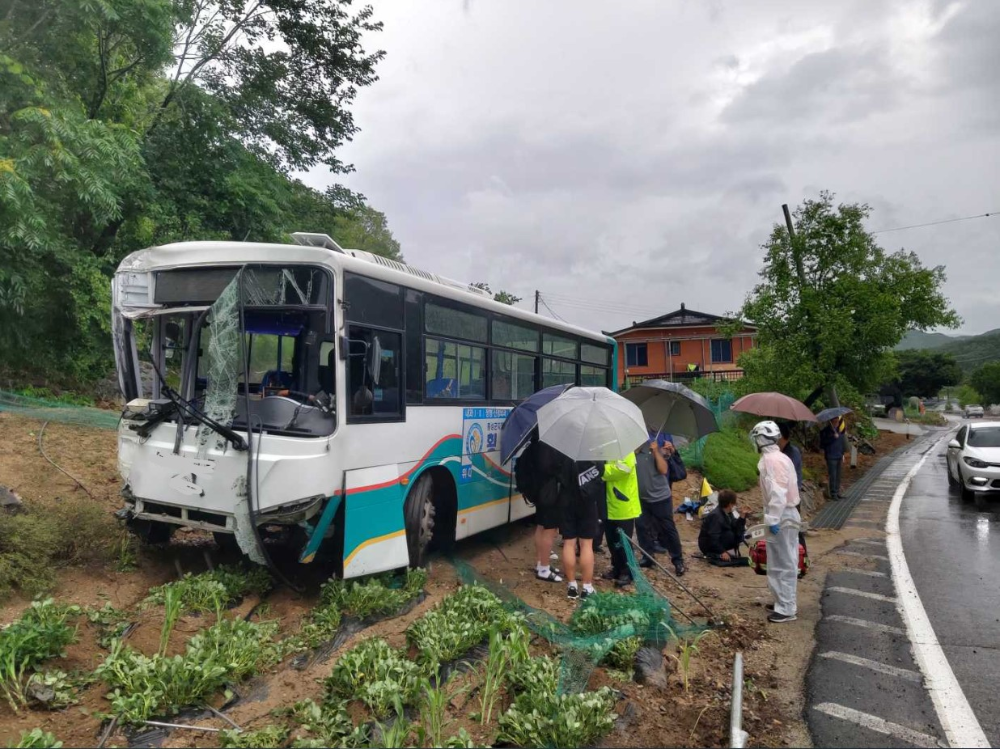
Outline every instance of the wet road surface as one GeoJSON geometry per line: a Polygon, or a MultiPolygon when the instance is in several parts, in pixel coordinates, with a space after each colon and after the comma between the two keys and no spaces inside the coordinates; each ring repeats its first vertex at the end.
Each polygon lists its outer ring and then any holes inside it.
{"type": "Polygon", "coordinates": [[[945,460],[946,442],[941,442],[915,477],[902,503],[900,514],[900,529],[906,560],[930,621],[954,673],[992,746],[1000,746],[1000,711],[996,708],[1000,691],[1000,492],[981,512],[948,486],[945,460]]]}

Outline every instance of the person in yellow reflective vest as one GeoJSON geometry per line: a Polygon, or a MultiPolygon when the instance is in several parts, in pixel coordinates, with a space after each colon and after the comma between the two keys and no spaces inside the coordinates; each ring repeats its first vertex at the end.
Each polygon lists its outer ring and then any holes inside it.
{"type": "Polygon", "coordinates": [[[612,569],[604,574],[604,578],[614,580],[616,587],[625,587],[631,585],[633,578],[629,568],[624,546],[619,534],[619,529],[623,531],[628,539],[634,536],[636,519],[641,516],[641,506],[635,453],[630,453],[623,459],[616,461],[609,461],[605,464],[603,476],[606,487],[607,517],[606,530],[606,539],[612,560],[612,569]]]}

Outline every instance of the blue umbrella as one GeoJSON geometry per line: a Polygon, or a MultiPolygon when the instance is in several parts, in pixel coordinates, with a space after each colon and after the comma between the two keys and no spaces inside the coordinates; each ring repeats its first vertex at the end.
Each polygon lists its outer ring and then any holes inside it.
{"type": "Polygon", "coordinates": [[[537,411],[543,406],[559,396],[574,385],[562,384],[543,389],[528,397],[515,407],[508,416],[503,425],[500,436],[501,456],[501,465],[506,464],[527,442],[531,434],[537,427],[537,411]]]}
{"type": "Polygon", "coordinates": [[[824,410],[817,414],[816,415],[816,420],[821,423],[829,421],[836,417],[840,417],[853,412],[852,409],[845,407],[833,407],[824,410]]]}

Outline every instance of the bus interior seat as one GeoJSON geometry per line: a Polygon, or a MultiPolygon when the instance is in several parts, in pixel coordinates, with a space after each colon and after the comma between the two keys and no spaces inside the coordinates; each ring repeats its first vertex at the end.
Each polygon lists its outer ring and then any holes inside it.
{"type": "Polygon", "coordinates": [[[433,380],[428,381],[426,387],[426,395],[430,398],[436,398],[440,397],[447,398],[453,398],[458,396],[454,389],[454,378],[438,378],[433,380]]]}
{"type": "Polygon", "coordinates": [[[262,377],[260,385],[261,389],[268,388],[279,388],[286,389],[292,387],[293,379],[292,373],[279,370],[268,370],[262,377]]]}

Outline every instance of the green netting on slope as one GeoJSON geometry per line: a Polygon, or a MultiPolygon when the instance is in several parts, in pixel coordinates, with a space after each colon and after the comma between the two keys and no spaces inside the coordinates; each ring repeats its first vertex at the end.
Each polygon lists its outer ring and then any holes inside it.
{"type": "Polygon", "coordinates": [[[659,649],[676,636],[684,637],[705,628],[692,625],[682,626],[673,619],[671,603],[651,585],[644,575],[622,533],[630,569],[634,578],[634,592],[596,593],[580,603],[567,624],[545,611],[531,607],[504,586],[484,578],[465,562],[454,560],[459,579],[464,583],[484,586],[498,597],[510,611],[521,614],[530,630],[550,642],[561,656],[559,694],[578,693],[586,689],[593,669],[619,646],[632,638],[639,638],[642,643],[659,649]]]}
{"type": "Polygon", "coordinates": [[[27,396],[9,391],[0,391],[0,412],[8,412],[34,419],[116,431],[120,416],[120,412],[68,404],[63,402],[27,396]]]}
{"type": "MultiPolygon", "coordinates": [[[[704,467],[704,450],[707,437],[704,437],[685,446],[680,450],[681,456],[687,466],[700,470],[704,467]]],[[[724,415],[730,412],[731,405],[735,402],[736,398],[732,392],[727,390],[717,397],[706,397],[713,411],[717,424],[721,429],[724,415]]]]}

